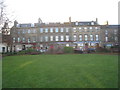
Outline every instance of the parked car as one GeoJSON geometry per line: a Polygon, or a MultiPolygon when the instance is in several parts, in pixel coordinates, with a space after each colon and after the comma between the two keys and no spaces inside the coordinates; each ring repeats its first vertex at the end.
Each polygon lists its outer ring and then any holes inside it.
{"type": "Polygon", "coordinates": [[[74,53],[78,53],[82,54],[84,52],[82,50],[78,49],[74,49],[74,53]]]}
{"type": "Polygon", "coordinates": [[[86,52],[90,53],[95,52],[95,49],[93,48],[88,48],[88,51],[86,52]]]}

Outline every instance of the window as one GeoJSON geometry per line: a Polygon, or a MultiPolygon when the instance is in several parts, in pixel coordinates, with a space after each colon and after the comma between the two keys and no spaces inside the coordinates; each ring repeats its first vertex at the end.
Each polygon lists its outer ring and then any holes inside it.
{"type": "Polygon", "coordinates": [[[108,42],[108,37],[105,37],[105,41],[108,42]]]}
{"type": "Polygon", "coordinates": [[[40,40],[40,42],[43,42],[43,37],[41,35],[40,40]]]}
{"type": "Polygon", "coordinates": [[[108,34],[108,30],[105,30],[105,34],[107,35],[108,34]]]}
{"type": "Polygon", "coordinates": [[[116,35],[115,37],[115,41],[118,41],[118,37],[116,35]]]}
{"type": "Polygon", "coordinates": [[[15,36],[13,39],[13,43],[15,43],[15,36]]]}
{"type": "Polygon", "coordinates": [[[32,37],[34,43],[35,41],[36,43],[36,37],[32,37]]]}
{"type": "Polygon", "coordinates": [[[98,27],[95,27],[96,30],[98,30],[98,27]]]}
{"type": "Polygon", "coordinates": [[[46,28],[45,31],[45,33],[48,33],[48,28],[46,28]]]}
{"type": "Polygon", "coordinates": [[[69,32],[69,28],[66,28],[66,32],[69,32]]]}
{"type": "Polygon", "coordinates": [[[75,25],[78,25],[78,22],[76,22],[75,25]]]}
{"type": "Polygon", "coordinates": [[[69,41],[69,35],[66,35],[66,41],[69,41]]]}
{"type": "Polygon", "coordinates": [[[89,40],[88,39],[88,35],[85,35],[85,41],[89,40]]]}
{"type": "Polygon", "coordinates": [[[33,29],[33,33],[36,33],[36,29],[33,29]]]}
{"type": "Polygon", "coordinates": [[[23,36],[22,42],[25,42],[25,38],[23,36]]]}
{"type": "Polygon", "coordinates": [[[61,41],[64,41],[64,36],[61,36],[61,41]]]}
{"type": "Polygon", "coordinates": [[[91,22],[91,25],[94,25],[94,22],[91,22]]]}
{"type": "Polygon", "coordinates": [[[90,40],[93,41],[93,35],[90,35],[90,40]]]}
{"type": "Polygon", "coordinates": [[[64,32],[64,29],[63,28],[59,29],[62,31],[60,32],[64,32]]]}
{"type": "Polygon", "coordinates": [[[84,27],[85,31],[87,28],[88,27],[84,27]]]}
{"type": "Polygon", "coordinates": [[[50,41],[53,41],[53,36],[50,36],[50,41]]]}
{"type": "Polygon", "coordinates": [[[82,41],[82,35],[79,35],[79,41],[82,41]]]}
{"type": "Polygon", "coordinates": [[[59,41],[59,37],[57,35],[55,38],[55,41],[59,41]]]}
{"type": "Polygon", "coordinates": [[[76,32],[76,28],[73,28],[73,32],[76,32]]]}
{"type": "Polygon", "coordinates": [[[28,33],[31,33],[31,30],[29,28],[28,33]]]}
{"type": "Polygon", "coordinates": [[[28,38],[28,43],[30,43],[30,38],[28,38]]]}
{"type": "Polygon", "coordinates": [[[66,44],[66,47],[69,47],[69,44],[66,44]]]}
{"type": "Polygon", "coordinates": [[[56,27],[55,32],[58,32],[60,30],[57,28],[56,27]]]}
{"type": "Polygon", "coordinates": [[[40,33],[43,33],[43,28],[40,28],[40,33]]]}
{"type": "Polygon", "coordinates": [[[50,28],[50,32],[52,33],[53,32],[53,28],[50,28]]]}
{"type": "Polygon", "coordinates": [[[114,30],[114,34],[117,34],[117,30],[114,30]]]}
{"type": "Polygon", "coordinates": [[[22,33],[25,34],[25,30],[23,28],[22,33]]]}
{"type": "Polygon", "coordinates": [[[79,29],[82,29],[80,26],[79,29]]]}
{"type": "Polygon", "coordinates": [[[99,39],[98,35],[96,35],[96,41],[100,40],[99,39]]]}
{"type": "Polygon", "coordinates": [[[20,38],[18,36],[18,42],[20,42],[20,38]]]}
{"type": "Polygon", "coordinates": [[[77,36],[75,34],[73,37],[73,41],[76,41],[77,40],[77,36]]]}
{"type": "Polygon", "coordinates": [[[72,28],[75,30],[77,28],[72,28]]]}
{"type": "Polygon", "coordinates": [[[20,31],[18,29],[18,34],[20,34],[20,31]]]}
{"type": "Polygon", "coordinates": [[[92,27],[88,28],[91,29],[92,29],[92,27]]]}
{"type": "Polygon", "coordinates": [[[48,36],[45,36],[45,40],[47,43],[48,39],[48,36]]]}

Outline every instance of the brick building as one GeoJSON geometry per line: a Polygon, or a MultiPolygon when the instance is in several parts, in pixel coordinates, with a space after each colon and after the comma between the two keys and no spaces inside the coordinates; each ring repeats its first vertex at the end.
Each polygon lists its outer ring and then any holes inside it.
{"type": "Polygon", "coordinates": [[[61,47],[62,48],[65,46],[70,46],[74,48],[78,48],[79,49],[84,50],[86,45],[90,48],[103,47],[110,47],[118,44],[118,25],[108,25],[108,23],[105,25],[99,25],[97,19],[94,21],[81,21],[71,22],[71,18],[70,17],[68,22],[60,23],[59,22],[53,23],[43,23],[41,19],[39,17],[38,22],[39,23],[30,24],[32,23],[26,24],[20,24],[16,21],[15,20],[14,25],[11,29],[11,34],[13,46],[16,51],[22,50],[31,47],[38,50],[44,49],[48,49],[52,44],[55,48],[61,47]]]}

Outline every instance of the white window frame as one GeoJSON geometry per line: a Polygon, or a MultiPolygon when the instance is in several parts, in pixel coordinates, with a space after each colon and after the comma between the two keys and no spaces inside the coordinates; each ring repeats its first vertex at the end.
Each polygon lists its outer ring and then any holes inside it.
{"type": "Polygon", "coordinates": [[[59,36],[55,36],[55,41],[59,41],[59,36]]]}
{"type": "Polygon", "coordinates": [[[64,36],[62,34],[60,37],[61,42],[62,41],[64,41],[64,36]]]}
{"type": "Polygon", "coordinates": [[[66,41],[69,41],[69,35],[66,35],[66,41]]]}

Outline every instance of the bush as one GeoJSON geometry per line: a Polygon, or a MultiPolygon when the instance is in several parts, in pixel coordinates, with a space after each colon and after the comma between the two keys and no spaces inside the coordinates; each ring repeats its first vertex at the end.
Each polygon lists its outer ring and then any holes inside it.
{"type": "Polygon", "coordinates": [[[19,55],[26,55],[24,54],[32,55],[36,55],[41,53],[37,51],[34,49],[30,48],[27,50],[23,50],[16,53],[19,55]]]}
{"type": "Polygon", "coordinates": [[[26,51],[25,50],[17,52],[18,55],[22,55],[26,54],[26,51]]]}
{"type": "Polygon", "coordinates": [[[105,48],[99,47],[100,48],[96,48],[96,52],[101,53],[107,53],[111,51],[105,48]]]}
{"type": "Polygon", "coordinates": [[[64,47],[64,53],[73,53],[73,47],[64,47]]]}

